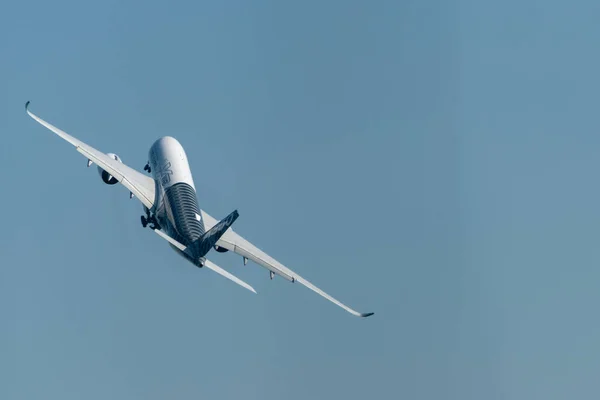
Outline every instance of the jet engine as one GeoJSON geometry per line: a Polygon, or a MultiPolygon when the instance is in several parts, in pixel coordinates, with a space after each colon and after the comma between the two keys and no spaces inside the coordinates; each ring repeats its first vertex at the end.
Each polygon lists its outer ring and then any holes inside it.
{"type": "MultiPolygon", "coordinates": [[[[98,171],[101,177],[103,182],[109,185],[113,185],[119,182],[118,181],[118,180],[107,172],[103,170],[99,165],[98,167],[98,171]]],[[[121,163],[122,163],[122,160],[115,154],[111,153],[107,153],[108,156],[121,163]]]]}
{"type": "Polygon", "coordinates": [[[228,252],[229,250],[225,248],[221,247],[217,245],[215,245],[214,248],[217,252],[222,253],[228,252]]]}

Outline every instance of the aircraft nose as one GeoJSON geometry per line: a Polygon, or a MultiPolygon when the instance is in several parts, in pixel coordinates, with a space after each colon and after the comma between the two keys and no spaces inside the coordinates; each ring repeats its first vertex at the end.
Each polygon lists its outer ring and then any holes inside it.
{"type": "Polygon", "coordinates": [[[163,136],[165,137],[161,137],[157,142],[158,142],[162,145],[170,146],[174,146],[181,147],[181,145],[174,137],[168,136],[163,136]]]}
{"type": "Polygon", "coordinates": [[[181,144],[174,138],[169,136],[158,138],[151,147],[150,153],[160,154],[164,154],[174,152],[181,152],[182,148],[181,144]]]}

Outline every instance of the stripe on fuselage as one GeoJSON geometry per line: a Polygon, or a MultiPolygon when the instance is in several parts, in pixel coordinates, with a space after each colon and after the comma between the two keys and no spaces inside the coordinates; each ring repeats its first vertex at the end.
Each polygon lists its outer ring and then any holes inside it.
{"type": "Polygon", "coordinates": [[[185,239],[186,245],[194,241],[202,235],[205,231],[202,220],[197,219],[196,215],[200,214],[199,208],[195,191],[190,185],[184,182],[179,182],[168,188],[165,192],[165,200],[167,203],[167,208],[171,210],[174,224],[179,236],[185,239]]]}
{"type": "Polygon", "coordinates": [[[157,140],[151,147],[148,158],[156,185],[155,213],[160,225],[172,238],[187,246],[201,236],[205,231],[202,219],[197,217],[200,213],[195,187],[185,151],[177,140],[168,135],[157,140]]]}

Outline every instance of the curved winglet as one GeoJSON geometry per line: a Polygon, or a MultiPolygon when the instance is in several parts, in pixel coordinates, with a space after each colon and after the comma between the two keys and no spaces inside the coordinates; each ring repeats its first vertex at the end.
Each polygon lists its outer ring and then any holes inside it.
{"type": "Polygon", "coordinates": [[[337,300],[305,279],[299,276],[300,275],[295,275],[294,282],[297,282],[303,285],[318,294],[337,305],[353,315],[365,318],[370,316],[374,314],[373,312],[367,313],[360,313],[337,300]]]}
{"type": "Polygon", "coordinates": [[[25,104],[25,109],[28,110],[28,107],[30,103],[30,101],[27,101],[25,104]]]}

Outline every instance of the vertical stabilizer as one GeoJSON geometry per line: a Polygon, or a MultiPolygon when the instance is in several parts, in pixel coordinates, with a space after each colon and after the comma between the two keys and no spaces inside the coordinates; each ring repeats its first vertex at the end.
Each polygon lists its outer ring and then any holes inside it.
{"type": "Polygon", "coordinates": [[[225,218],[219,222],[186,248],[185,252],[196,259],[197,259],[205,256],[227,230],[235,221],[239,216],[239,212],[235,210],[225,218]]]}

